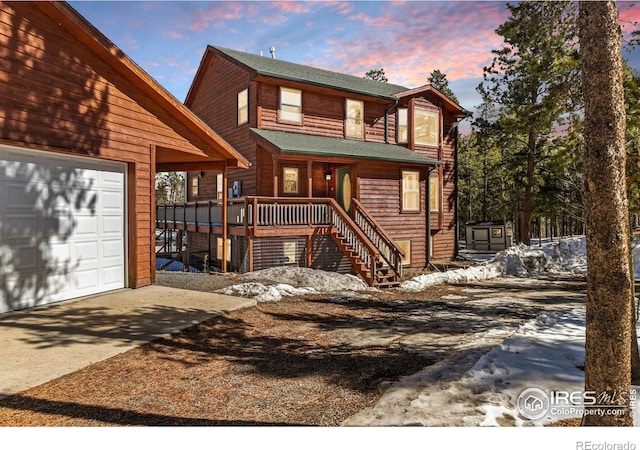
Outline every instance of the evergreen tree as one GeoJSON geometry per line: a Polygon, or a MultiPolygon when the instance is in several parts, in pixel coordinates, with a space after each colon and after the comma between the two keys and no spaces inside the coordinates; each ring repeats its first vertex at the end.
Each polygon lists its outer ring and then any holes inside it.
{"type": "Polygon", "coordinates": [[[495,55],[492,64],[484,69],[484,79],[478,90],[497,107],[498,117],[495,124],[507,149],[510,153],[509,158],[514,176],[514,191],[521,193],[515,208],[518,213],[518,228],[520,240],[526,244],[530,242],[532,217],[539,165],[548,155],[552,139],[567,119],[579,106],[579,60],[576,43],[575,5],[571,2],[524,2],[517,5],[507,4],[511,15],[496,31],[504,40],[504,47],[493,51],[495,55]]]}
{"type": "Polygon", "coordinates": [[[438,69],[434,69],[436,70],[432,71],[427,81],[430,85],[437,89],[448,97],[455,102],[459,103],[457,98],[452,90],[450,89],[448,80],[445,73],[442,72],[438,69]]]}
{"type": "Polygon", "coordinates": [[[363,78],[382,82],[388,82],[388,79],[383,68],[379,68],[381,69],[374,69],[370,70],[365,74],[363,78]]]}
{"type": "Polygon", "coordinates": [[[633,426],[629,404],[629,394],[631,385],[632,323],[632,282],[629,264],[629,230],[626,182],[626,121],[621,53],[621,35],[615,1],[599,2],[582,1],[580,5],[579,24],[585,109],[584,137],[585,141],[585,200],[587,231],[587,305],[585,357],[585,391],[596,392],[598,403],[604,407],[604,414],[589,414],[590,407],[586,407],[583,424],[591,426],[633,426]]]}
{"type": "Polygon", "coordinates": [[[157,205],[162,205],[167,204],[185,202],[185,180],[183,174],[176,172],[165,172],[156,175],[156,201],[157,205]]]}

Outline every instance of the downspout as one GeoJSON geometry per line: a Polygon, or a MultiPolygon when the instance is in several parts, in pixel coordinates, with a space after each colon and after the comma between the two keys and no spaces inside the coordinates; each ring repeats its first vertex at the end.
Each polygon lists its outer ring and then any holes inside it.
{"type": "Polygon", "coordinates": [[[459,123],[456,119],[454,134],[455,132],[454,139],[455,139],[454,146],[454,196],[455,200],[454,205],[455,210],[454,217],[455,230],[456,236],[454,242],[454,255],[456,259],[459,255],[459,240],[460,236],[459,231],[460,231],[459,226],[459,211],[458,184],[459,180],[458,153],[458,141],[459,136],[458,127],[459,123]]]}
{"type": "Polygon", "coordinates": [[[384,140],[386,144],[389,144],[389,113],[392,109],[397,108],[398,102],[399,104],[399,100],[400,99],[396,98],[395,103],[385,110],[385,125],[384,140]]]}
{"type": "Polygon", "coordinates": [[[430,223],[431,219],[430,200],[430,179],[432,170],[437,166],[427,168],[427,174],[425,190],[426,190],[425,200],[426,210],[426,261],[425,268],[429,267],[431,263],[431,227],[430,223]]]}

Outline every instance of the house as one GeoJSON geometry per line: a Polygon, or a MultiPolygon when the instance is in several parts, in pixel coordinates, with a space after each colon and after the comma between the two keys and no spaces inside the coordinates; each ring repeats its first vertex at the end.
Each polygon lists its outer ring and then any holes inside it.
{"type": "Polygon", "coordinates": [[[171,95],[65,2],[1,2],[0,10],[0,313],[126,287],[135,288],[153,283],[155,275],[155,175],[157,171],[180,170],[219,170],[248,167],[248,161],[171,95]]]}
{"type": "Polygon", "coordinates": [[[221,172],[203,170],[188,172],[188,210],[158,212],[159,226],[176,226],[176,216],[198,218],[190,227],[189,244],[192,252],[203,251],[222,268],[243,272],[287,264],[360,274],[372,286],[396,285],[403,267],[424,268],[432,258],[453,258],[456,254],[456,155],[457,123],[467,113],[459,105],[430,85],[412,89],[210,45],[206,50],[184,104],[249,160],[250,170],[221,172]],[[228,195],[229,214],[226,227],[216,211],[224,195],[228,195]]]}

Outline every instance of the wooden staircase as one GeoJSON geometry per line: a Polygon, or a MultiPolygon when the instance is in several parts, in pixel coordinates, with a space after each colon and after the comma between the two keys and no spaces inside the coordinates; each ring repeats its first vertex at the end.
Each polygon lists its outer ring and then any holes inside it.
{"type": "Polygon", "coordinates": [[[331,206],[331,236],[343,253],[348,257],[353,268],[371,287],[390,288],[399,286],[401,275],[401,262],[403,254],[371,216],[358,202],[354,206],[355,221],[333,200],[331,206]],[[367,224],[373,224],[373,227],[359,225],[356,221],[363,223],[363,219],[367,224]],[[384,240],[384,245],[379,244],[384,240]]]}

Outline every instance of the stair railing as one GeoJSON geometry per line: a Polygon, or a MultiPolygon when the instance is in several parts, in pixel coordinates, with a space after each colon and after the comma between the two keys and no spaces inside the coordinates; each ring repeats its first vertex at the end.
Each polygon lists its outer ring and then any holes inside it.
{"type": "Polygon", "coordinates": [[[392,238],[385,232],[383,228],[358,200],[354,198],[352,202],[354,206],[353,213],[355,222],[364,233],[379,250],[382,257],[390,267],[394,270],[399,278],[402,274],[402,262],[404,254],[392,238]]]}

